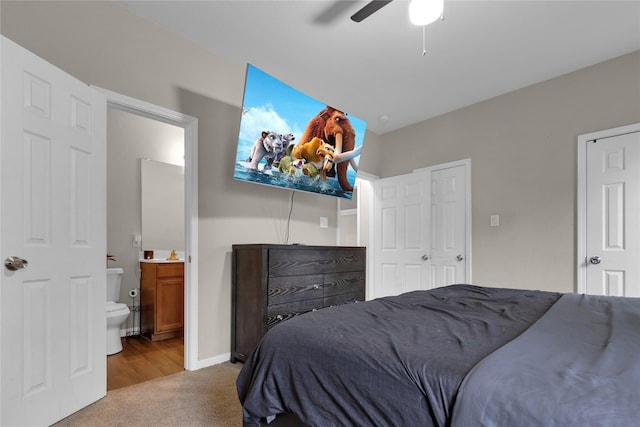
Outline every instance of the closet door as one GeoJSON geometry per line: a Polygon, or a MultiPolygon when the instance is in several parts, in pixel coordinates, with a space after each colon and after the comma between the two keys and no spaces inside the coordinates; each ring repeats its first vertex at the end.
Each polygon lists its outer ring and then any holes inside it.
{"type": "Polygon", "coordinates": [[[423,289],[427,289],[457,283],[471,283],[471,231],[470,160],[463,160],[418,170],[412,173],[374,181],[373,234],[372,238],[374,273],[369,299],[423,289]]]}
{"type": "Polygon", "coordinates": [[[466,231],[466,180],[466,168],[462,166],[432,170],[431,179],[431,260],[432,286],[436,287],[467,282],[467,271],[465,259],[467,258],[466,231]]]}
{"type": "Polygon", "coordinates": [[[586,253],[584,263],[586,280],[584,292],[591,294],[634,297],[640,297],[640,218],[640,131],[591,140],[586,142],[586,253]]]}

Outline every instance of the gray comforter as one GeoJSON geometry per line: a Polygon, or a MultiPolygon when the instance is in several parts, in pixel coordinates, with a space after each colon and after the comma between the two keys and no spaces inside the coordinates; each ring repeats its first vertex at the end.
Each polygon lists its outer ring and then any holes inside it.
{"type": "Polygon", "coordinates": [[[493,353],[472,369],[461,386],[453,412],[453,427],[479,426],[608,426],[640,426],[640,299],[565,294],[543,317],[517,338],[493,353]]]}
{"type": "Polygon", "coordinates": [[[466,374],[483,358],[519,335],[545,313],[560,297],[559,293],[488,288],[466,285],[454,285],[427,291],[418,291],[356,304],[328,308],[296,317],[271,329],[245,364],[237,380],[238,395],[243,406],[243,418],[246,425],[258,425],[270,416],[287,412],[295,414],[307,426],[445,426],[450,422],[452,408],[457,391],[466,374]]]}

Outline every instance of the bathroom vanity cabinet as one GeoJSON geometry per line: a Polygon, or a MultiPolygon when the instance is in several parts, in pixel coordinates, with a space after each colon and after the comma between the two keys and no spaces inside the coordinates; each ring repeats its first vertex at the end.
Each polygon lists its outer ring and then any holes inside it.
{"type": "Polygon", "coordinates": [[[141,335],[153,341],[182,336],[184,324],[184,262],[140,262],[141,271],[140,288],[141,318],[141,335]]]}

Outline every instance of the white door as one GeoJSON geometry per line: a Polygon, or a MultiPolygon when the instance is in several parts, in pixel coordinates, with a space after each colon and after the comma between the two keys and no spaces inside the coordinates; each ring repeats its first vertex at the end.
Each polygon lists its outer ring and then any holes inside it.
{"type": "Polygon", "coordinates": [[[431,173],[431,212],[432,224],[430,253],[431,261],[432,286],[437,287],[460,283],[467,283],[466,268],[467,249],[466,244],[467,231],[466,226],[466,167],[462,165],[435,170],[431,173]]]}
{"type": "Polygon", "coordinates": [[[586,283],[584,292],[591,294],[636,297],[640,297],[640,131],[626,134],[586,141],[586,255],[583,260],[586,271],[586,283]]]}
{"type": "Polygon", "coordinates": [[[12,271],[3,265],[0,286],[0,303],[1,425],[49,425],[106,395],[106,242],[106,101],[104,96],[2,36],[1,81],[0,212],[1,260],[14,256],[28,261],[28,266],[12,271]]]}
{"type": "Polygon", "coordinates": [[[375,184],[374,215],[374,284],[370,294],[371,299],[415,290],[431,288],[430,277],[430,264],[428,260],[430,236],[429,200],[430,196],[429,172],[420,172],[400,176],[377,180],[375,184]]]}

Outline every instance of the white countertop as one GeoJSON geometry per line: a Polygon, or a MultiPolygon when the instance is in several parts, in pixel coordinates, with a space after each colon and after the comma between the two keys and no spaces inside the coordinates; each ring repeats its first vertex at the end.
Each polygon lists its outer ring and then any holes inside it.
{"type": "Polygon", "coordinates": [[[171,256],[172,250],[153,250],[153,258],[149,259],[144,259],[144,251],[139,252],[139,262],[156,263],[171,263],[184,262],[185,256],[185,252],[180,250],[176,250],[175,253],[178,259],[176,260],[170,260],[166,259],[171,256]]]}

